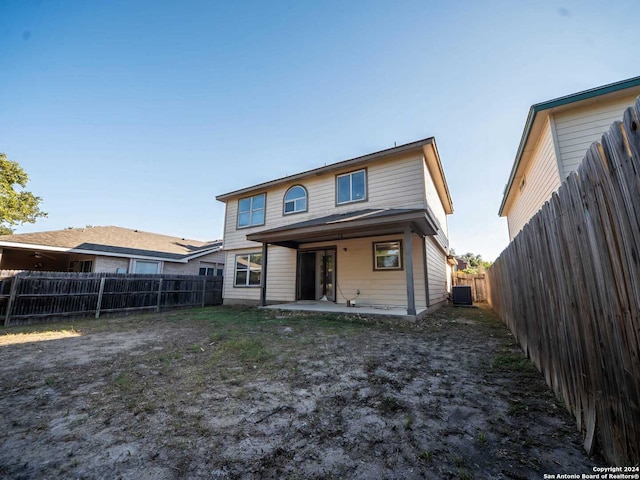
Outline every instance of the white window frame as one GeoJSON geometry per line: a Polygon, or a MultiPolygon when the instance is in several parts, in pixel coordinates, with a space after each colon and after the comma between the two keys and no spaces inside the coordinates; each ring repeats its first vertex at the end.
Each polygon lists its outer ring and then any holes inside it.
{"type": "MultiPolygon", "coordinates": [[[[148,264],[153,263],[157,264],[157,271],[153,274],[158,274],[162,273],[163,267],[163,263],[165,262],[159,261],[150,260],[136,259],[132,259],[131,262],[130,268],[130,272],[136,274],[136,267],[138,263],[146,263],[148,264]]],[[[146,274],[150,274],[152,273],[148,273],[146,274]]]]}
{"type": "Polygon", "coordinates": [[[237,226],[238,229],[249,228],[251,227],[264,225],[266,220],[266,193],[261,193],[253,196],[245,197],[238,199],[237,226]],[[240,216],[244,213],[249,213],[249,223],[246,225],[240,225],[240,216]],[[263,208],[253,208],[254,200],[259,197],[263,197],[263,208]],[[262,212],[262,223],[254,222],[254,213],[260,211],[262,212]],[[240,208],[241,202],[244,200],[249,200],[249,210],[245,210],[241,211],[240,208]]]}
{"type": "Polygon", "coordinates": [[[287,190],[284,196],[283,203],[283,215],[289,215],[306,212],[308,211],[308,191],[304,186],[300,185],[294,185],[287,190]],[[287,196],[292,190],[297,188],[301,189],[304,193],[304,196],[295,198],[287,201],[287,196]],[[287,204],[293,204],[293,210],[287,212],[287,204]],[[304,208],[300,208],[299,206],[302,200],[304,200],[304,208]]]}
{"type": "Polygon", "coordinates": [[[224,264],[216,262],[201,262],[199,267],[199,271],[198,275],[202,276],[217,277],[222,277],[224,273],[223,268],[224,264]],[[201,271],[204,270],[204,273],[201,271]],[[212,274],[208,273],[212,272],[212,274]]]}
{"type": "Polygon", "coordinates": [[[249,252],[251,253],[235,254],[233,288],[259,288],[261,283],[262,271],[262,252],[249,252]],[[246,269],[238,269],[238,261],[239,257],[246,257],[247,267],[246,269]],[[238,271],[246,272],[247,274],[244,284],[238,284],[238,271]],[[251,272],[260,272],[258,283],[251,284],[251,272]],[[254,264],[250,259],[254,256],[260,256],[260,263],[259,267],[251,266],[254,264]]]}
{"type": "MultiPolygon", "coordinates": [[[[373,242],[373,267],[374,271],[392,271],[403,270],[403,264],[402,260],[403,252],[402,240],[386,240],[388,241],[373,242]],[[396,256],[394,255],[384,255],[378,253],[378,246],[385,245],[389,245],[391,244],[397,244],[398,254],[397,253],[398,261],[398,266],[382,267],[378,267],[378,258],[396,256]]],[[[389,250],[389,248],[385,248],[384,250],[389,250]]]]}
{"type": "Polygon", "coordinates": [[[336,197],[336,205],[342,205],[359,202],[367,201],[368,197],[368,173],[366,168],[350,172],[344,174],[336,175],[335,185],[336,191],[335,195],[336,197]],[[364,173],[364,194],[362,198],[354,199],[353,196],[353,176],[360,173],[364,173]],[[339,188],[339,180],[345,177],[349,177],[349,200],[344,201],[340,201],[339,188]]]}

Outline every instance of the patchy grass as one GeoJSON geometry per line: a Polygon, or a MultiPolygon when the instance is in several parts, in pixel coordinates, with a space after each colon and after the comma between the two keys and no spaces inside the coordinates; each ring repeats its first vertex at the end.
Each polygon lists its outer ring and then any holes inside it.
{"type": "Polygon", "coordinates": [[[571,417],[558,408],[540,376],[490,310],[444,308],[416,323],[365,317],[282,312],[254,308],[218,307],[114,318],[7,328],[0,336],[42,334],[43,340],[0,346],[0,381],[3,386],[0,422],[0,476],[11,478],[97,478],[108,468],[113,478],[399,478],[499,478],[506,470],[516,478],[533,478],[540,471],[589,471],[594,462],[583,455],[571,417]],[[46,334],[64,331],[79,334],[45,341],[46,334]]]}
{"type": "Polygon", "coordinates": [[[510,351],[510,352],[498,354],[494,358],[491,365],[493,369],[501,369],[516,373],[531,373],[536,372],[535,368],[531,362],[527,359],[521,351],[510,351]]]}

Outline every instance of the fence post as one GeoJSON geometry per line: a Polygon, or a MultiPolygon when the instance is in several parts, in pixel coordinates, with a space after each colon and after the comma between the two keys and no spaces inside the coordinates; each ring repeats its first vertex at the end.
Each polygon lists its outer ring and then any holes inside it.
{"type": "Polygon", "coordinates": [[[163,282],[163,278],[160,278],[158,288],[156,312],[159,312],[160,310],[161,300],[162,286],[163,282]]]}
{"type": "Polygon", "coordinates": [[[202,295],[202,299],[201,306],[204,307],[205,305],[205,299],[206,287],[207,277],[205,276],[204,275],[203,280],[202,295]]]}
{"type": "Polygon", "coordinates": [[[101,277],[97,302],[95,318],[98,319],[100,315],[100,311],[103,295],[105,283],[105,277],[101,277]]]}
{"type": "Polygon", "coordinates": [[[11,313],[15,297],[17,293],[17,287],[20,277],[14,275],[10,291],[10,296],[7,304],[7,308],[4,323],[5,327],[9,326],[11,313]]]}

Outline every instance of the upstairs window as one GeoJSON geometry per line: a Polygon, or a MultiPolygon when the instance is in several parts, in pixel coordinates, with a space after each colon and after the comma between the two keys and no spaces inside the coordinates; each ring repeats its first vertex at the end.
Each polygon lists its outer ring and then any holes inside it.
{"type": "Polygon", "coordinates": [[[366,186],[367,182],[365,169],[336,176],[336,194],[337,204],[343,204],[355,202],[364,201],[367,199],[367,190],[366,186]]]}
{"type": "Polygon", "coordinates": [[[263,193],[252,197],[243,198],[238,201],[238,228],[243,228],[260,225],[264,225],[265,221],[265,206],[266,194],[263,193]]]}
{"type": "Polygon", "coordinates": [[[307,212],[307,192],[305,188],[299,185],[297,185],[290,188],[286,193],[284,197],[284,215],[303,212],[307,212]]]}

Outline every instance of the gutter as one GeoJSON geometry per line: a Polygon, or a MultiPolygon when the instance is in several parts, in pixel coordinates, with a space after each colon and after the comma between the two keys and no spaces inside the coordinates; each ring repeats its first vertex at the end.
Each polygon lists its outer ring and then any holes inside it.
{"type": "Polygon", "coordinates": [[[170,257],[147,255],[136,253],[113,252],[98,250],[85,249],[70,247],[60,247],[25,243],[0,241],[0,248],[11,248],[60,253],[89,255],[94,256],[99,256],[125,258],[140,260],[146,260],[161,261],[173,263],[181,263],[185,264],[194,258],[222,250],[222,247],[213,247],[209,249],[185,255],[175,254],[168,254],[176,256],[170,257]]]}

